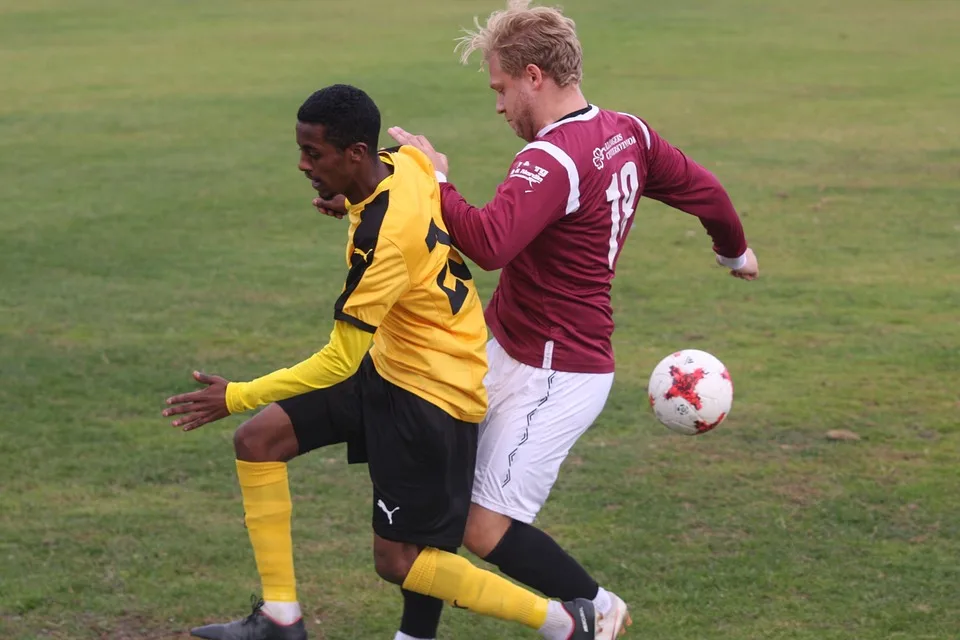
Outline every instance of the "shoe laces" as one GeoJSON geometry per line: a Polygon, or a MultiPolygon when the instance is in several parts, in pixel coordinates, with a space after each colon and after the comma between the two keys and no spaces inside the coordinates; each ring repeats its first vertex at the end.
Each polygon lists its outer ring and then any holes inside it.
{"type": "Polygon", "coordinates": [[[261,615],[261,611],[265,603],[263,599],[252,594],[250,599],[252,610],[251,614],[242,622],[243,625],[252,624],[261,615]]]}

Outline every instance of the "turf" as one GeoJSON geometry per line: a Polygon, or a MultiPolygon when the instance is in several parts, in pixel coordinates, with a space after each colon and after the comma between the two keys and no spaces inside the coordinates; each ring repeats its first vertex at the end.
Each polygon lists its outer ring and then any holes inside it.
{"type": "MultiPolygon", "coordinates": [[[[601,106],[634,112],[722,178],[741,212],[763,272],[757,283],[737,282],[712,265],[709,241],[694,218],[643,200],[615,281],[617,379],[605,413],[573,451],[540,522],[633,607],[635,637],[670,639],[948,639],[960,628],[955,588],[960,578],[960,393],[960,137],[959,5],[936,1],[572,0],[565,7],[576,20],[586,49],[585,92],[601,106]],[[655,422],[645,402],[646,376],[660,357],[683,346],[709,350],[730,368],[737,390],[733,414],[717,431],[696,439],[673,435],[655,422]],[[852,429],[860,441],[829,442],[830,429],[852,429]]],[[[239,417],[184,435],[159,416],[164,396],[190,387],[194,367],[244,380],[296,361],[325,343],[343,276],[344,224],[311,211],[309,184],[296,172],[295,108],[314,89],[339,80],[361,85],[381,104],[385,122],[427,134],[452,159],[451,179],[476,203],[489,198],[520,144],[496,112],[485,75],[459,65],[451,49],[459,29],[498,5],[476,0],[413,2],[228,1],[6,0],[0,8],[0,367],[0,636],[13,639],[184,638],[191,625],[240,615],[258,586],[234,474],[231,438],[239,417]]],[[[330,640],[392,638],[400,612],[398,594],[371,569],[368,478],[335,448],[292,462],[298,579],[313,636],[330,640]]],[[[447,609],[440,637],[479,640],[535,637],[532,632],[447,609]]],[[[479,274],[482,295],[491,294],[496,274],[479,274]]]]}

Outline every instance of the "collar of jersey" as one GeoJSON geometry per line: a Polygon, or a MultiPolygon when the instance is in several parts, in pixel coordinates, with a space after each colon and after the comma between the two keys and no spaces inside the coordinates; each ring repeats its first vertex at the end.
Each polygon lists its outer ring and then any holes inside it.
{"type": "Polygon", "coordinates": [[[595,117],[599,112],[599,108],[591,104],[585,109],[566,116],[557,121],[547,125],[538,132],[536,136],[538,138],[558,127],[571,122],[580,122],[589,120],[595,117]]]}
{"type": "Polygon", "coordinates": [[[389,189],[392,183],[396,170],[396,165],[388,153],[380,151],[379,156],[381,161],[395,167],[394,172],[385,177],[368,197],[358,203],[354,204],[345,199],[345,205],[350,216],[355,216],[359,217],[365,207],[377,197],[381,193],[389,189]]]}

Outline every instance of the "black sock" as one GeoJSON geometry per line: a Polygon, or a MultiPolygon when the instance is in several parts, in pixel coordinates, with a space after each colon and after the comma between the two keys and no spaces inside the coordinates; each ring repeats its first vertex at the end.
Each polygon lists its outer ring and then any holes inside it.
{"type": "Polygon", "coordinates": [[[415,638],[436,638],[444,602],[438,599],[402,589],[404,605],[400,628],[401,632],[415,638]]]}
{"type": "Polygon", "coordinates": [[[485,559],[489,563],[496,565],[503,573],[520,582],[539,591],[548,597],[568,601],[578,598],[594,599],[598,593],[599,585],[579,563],[563,550],[549,535],[534,527],[514,520],[497,546],[485,559]]]}
{"type": "MultiPolygon", "coordinates": [[[[416,638],[429,639],[436,638],[444,601],[432,597],[401,589],[404,601],[403,613],[399,630],[405,634],[416,638]]],[[[441,550],[450,553],[457,554],[457,548],[451,547],[442,547],[441,550]]]]}

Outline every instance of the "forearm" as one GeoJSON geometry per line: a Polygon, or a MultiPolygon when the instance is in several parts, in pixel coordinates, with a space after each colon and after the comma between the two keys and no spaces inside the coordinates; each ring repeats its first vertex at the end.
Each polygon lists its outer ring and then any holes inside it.
{"type": "Polygon", "coordinates": [[[295,366],[278,370],[249,382],[232,382],[228,385],[226,400],[231,414],[238,413],[314,390],[333,386],[345,380],[355,373],[369,348],[373,335],[346,322],[337,321],[331,334],[330,341],[323,349],[295,366]]]}
{"type": "Polygon", "coordinates": [[[543,183],[529,182],[533,178],[512,176],[499,186],[492,200],[482,207],[476,207],[468,203],[450,183],[441,184],[441,204],[444,222],[454,246],[483,269],[489,271],[503,268],[550,224],[564,215],[570,190],[566,173],[560,174],[561,169],[555,169],[553,174],[537,166],[533,168],[549,176],[543,183]]]}
{"type": "Polygon", "coordinates": [[[713,241],[713,249],[720,256],[729,260],[735,260],[742,257],[747,247],[741,220],[728,194],[717,178],[703,167],[690,163],[685,186],[672,193],[652,193],[650,196],[686,213],[696,216],[713,241]]]}
{"type": "Polygon", "coordinates": [[[715,177],[703,170],[709,177],[703,203],[696,207],[694,213],[712,239],[714,252],[723,259],[725,265],[735,269],[741,267],[747,244],[741,220],[727,192],[715,177]]]}
{"type": "Polygon", "coordinates": [[[444,223],[448,229],[452,242],[463,254],[485,270],[494,270],[500,267],[501,257],[504,252],[503,235],[495,228],[491,228],[489,213],[468,203],[450,183],[443,183],[441,187],[441,197],[444,223]]]}
{"type": "Polygon", "coordinates": [[[741,221],[728,193],[716,176],[706,168],[691,159],[650,129],[650,163],[647,183],[644,195],[697,217],[713,241],[714,252],[733,268],[743,266],[737,262],[743,259],[747,246],[741,221]]]}

